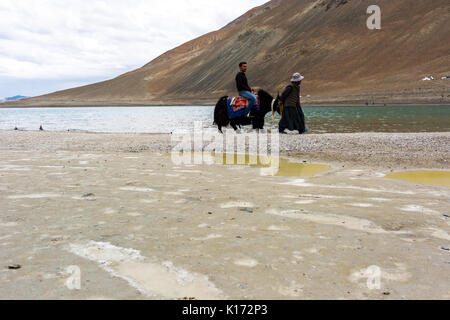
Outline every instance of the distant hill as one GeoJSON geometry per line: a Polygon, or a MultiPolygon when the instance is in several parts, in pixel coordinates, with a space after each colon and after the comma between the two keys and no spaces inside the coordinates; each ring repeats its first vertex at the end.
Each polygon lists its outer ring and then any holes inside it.
{"type": "Polygon", "coordinates": [[[18,95],[16,95],[16,96],[4,98],[0,98],[0,102],[6,102],[15,101],[27,98],[29,97],[18,95]]]}
{"type": "Polygon", "coordinates": [[[237,64],[244,59],[249,63],[248,78],[252,86],[261,87],[274,94],[283,89],[292,74],[298,71],[306,77],[302,86],[303,104],[362,104],[369,100],[379,104],[387,103],[450,104],[450,81],[440,77],[450,74],[450,2],[446,0],[314,0],[273,0],[248,12],[219,30],[197,38],[167,52],[142,67],[111,80],[19,101],[18,105],[30,106],[37,105],[172,105],[213,104],[223,95],[235,94],[234,78],[238,69],[237,64]],[[368,5],[380,5],[382,15],[381,30],[369,30],[366,26],[368,5]],[[422,82],[423,77],[431,75],[437,80],[422,82]]]}

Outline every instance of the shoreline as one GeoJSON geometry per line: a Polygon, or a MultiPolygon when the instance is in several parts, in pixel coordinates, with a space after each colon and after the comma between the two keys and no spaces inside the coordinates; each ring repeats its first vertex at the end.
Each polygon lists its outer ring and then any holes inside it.
{"type": "MultiPolygon", "coordinates": [[[[300,136],[291,134],[280,136],[280,155],[304,160],[330,162],[372,167],[399,168],[409,167],[418,168],[450,169],[450,132],[416,133],[394,133],[366,132],[364,133],[332,133],[308,134],[300,136]]],[[[103,133],[95,132],[0,130],[0,150],[11,150],[48,151],[100,151],[146,153],[150,152],[167,153],[171,151],[173,146],[170,133],[103,133]]],[[[234,132],[230,129],[230,133],[234,132]]]]}
{"type": "MultiPolygon", "coordinates": [[[[182,104],[177,105],[163,104],[148,105],[136,104],[108,105],[97,105],[93,104],[91,105],[87,104],[83,105],[53,105],[43,106],[39,105],[35,106],[20,105],[16,106],[12,105],[7,105],[3,106],[0,102],[0,109],[30,109],[37,108],[35,109],[56,108],[110,108],[133,107],[143,108],[160,107],[168,107],[166,108],[175,107],[214,107],[216,103],[206,104],[199,104],[195,105],[189,104],[182,105],[182,104]]],[[[410,106],[415,107],[419,106],[428,107],[450,107],[449,103],[445,104],[439,103],[422,103],[424,104],[416,103],[405,103],[373,104],[368,104],[370,105],[360,104],[343,103],[329,104],[326,103],[322,104],[302,104],[302,107],[369,107],[387,107],[385,108],[394,107],[405,107],[410,106]]]]}
{"type": "MultiPolygon", "coordinates": [[[[70,130],[48,130],[44,129],[43,131],[36,129],[32,129],[28,130],[18,128],[20,129],[0,129],[0,132],[30,132],[67,133],[67,132],[74,133],[79,133],[102,134],[116,134],[131,135],[135,134],[154,135],[162,135],[166,134],[170,135],[172,133],[166,132],[104,132],[94,131],[70,130]]],[[[423,134],[429,134],[427,133],[435,134],[450,133],[450,131],[441,131],[419,132],[396,132],[374,131],[361,131],[356,132],[325,132],[309,133],[302,136],[314,134],[314,135],[337,134],[423,134]]],[[[299,135],[296,133],[292,134],[292,132],[287,135],[299,135]]],[[[253,130],[252,128],[248,130],[253,130]]],[[[269,131],[270,134],[270,128],[269,131]]]]}

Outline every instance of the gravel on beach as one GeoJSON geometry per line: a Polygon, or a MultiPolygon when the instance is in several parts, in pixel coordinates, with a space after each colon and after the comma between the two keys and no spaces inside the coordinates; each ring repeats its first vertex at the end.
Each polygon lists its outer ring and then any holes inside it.
{"type": "MultiPolygon", "coordinates": [[[[450,150],[450,132],[440,133],[350,133],[328,134],[280,135],[280,154],[307,160],[330,162],[344,162],[359,165],[376,167],[399,168],[410,167],[443,169],[449,168],[450,150]]],[[[170,152],[177,141],[172,141],[171,134],[126,134],[63,132],[31,131],[0,131],[0,150],[50,151],[63,151],[130,152],[170,152]]]]}

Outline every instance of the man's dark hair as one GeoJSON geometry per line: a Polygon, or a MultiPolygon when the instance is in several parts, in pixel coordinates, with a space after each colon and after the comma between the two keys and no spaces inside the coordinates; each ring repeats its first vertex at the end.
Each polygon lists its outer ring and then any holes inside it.
{"type": "Polygon", "coordinates": [[[241,66],[248,63],[247,62],[240,62],[239,65],[239,67],[243,67],[241,66]]]}

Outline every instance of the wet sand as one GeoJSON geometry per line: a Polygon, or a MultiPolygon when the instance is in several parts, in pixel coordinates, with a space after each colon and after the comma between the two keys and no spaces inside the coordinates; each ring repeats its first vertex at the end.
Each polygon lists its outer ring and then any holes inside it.
{"type": "Polygon", "coordinates": [[[450,221],[450,192],[448,187],[428,185],[386,178],[391,171],[422,169],[448,170],[450,133],[414,134],[360,134],[281,136],[282,156],[292,161],[329,165],[331,170],[312,176],[270,176],[262,174],[261,168],[231,165],[174,165],[167,153],[171,151],[170,135],[139,135],[24,132],[0,131],[0,299],[7,299],[384,299],[450,299],[450,221]],[[381,270],[379,287],[369,289],[374,271],[381,270]],[[80,289],[74,289],[73,281],[79,269],[81,277],[80,289]],[[7,269],[18,263],[21,269],[7,269]]]}

